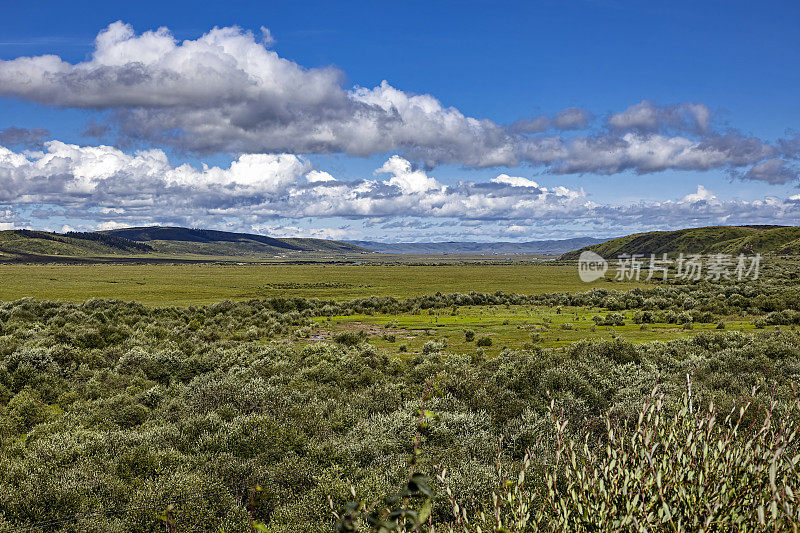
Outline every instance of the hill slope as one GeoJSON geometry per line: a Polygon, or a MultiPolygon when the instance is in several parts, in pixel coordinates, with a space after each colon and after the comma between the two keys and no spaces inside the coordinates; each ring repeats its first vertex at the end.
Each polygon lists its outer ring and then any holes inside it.
{"type": "Polygon", "coordinates": [[[421,243],[386,243],[370,241],[348,241],[353,244],[382,253],[400,254],[538,254],[556,255],[585,246],[604,242],[604,239],[599,239],[588,237],[580,237],[571,239],[534,241],[517,243],[511,242],[443,242],[421,243]]]}
{"type": "Polygon", "coordinates": [[[0,232],[0,252],[4,255],[44,255],[77,256],[125,255],[140,254],[152,252],[153,248],[145,243],[136,242],[122,237],[95,233],[71,232],[64,234],[43,231],[23,230],[6,230],[0,232]]]}
{"type": "Polygon", "coordinates": [[[658,231],[634,234],[585,247],[563,254],[561,259],[577,259],[582,251],[591,250],[605,258],[610,259],[626,254],[640,254],[646,256],[665,253],[672,254],[707,254],[722,253],[729,254],[752,253],[790,255],[800,254],[800,227],[774,226],[714,226],[671,231],[658,231]]]}
{"type": "Polygon", "coordinates": [[[103,231],[98,233],[125,238],[125,239],[146,244],[158,252],[228,256],[262,254],[274,254],[307,252],[324,253],[353,253],[368,252],[364,248],[348,243],[319,239],[285,238],[274,238],[263,235],[176,227],[137,227],[103,231]]]}

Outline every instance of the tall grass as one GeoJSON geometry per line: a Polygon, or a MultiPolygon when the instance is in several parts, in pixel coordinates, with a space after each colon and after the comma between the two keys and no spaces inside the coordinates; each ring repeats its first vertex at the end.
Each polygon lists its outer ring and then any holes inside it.
{"type": "Polygon", "coordinates": [[[544,483],[529,483],[534,457],[528,452],[517,475],[508,478],[498,458],[499,488],[491,494],[490,513],[456,501],[448,484],[447,471],[442,471],[438,476],[451,503],[453,522],[440,528],[448,532],[631,531],[649,532],[656,531],[798,531],[800,527],[800,454],[798,450],[798,401],[780,407],[774,400],[761,414],[754,411],[749,403],[723,417],[712,405],[701,411],[687,392],[677,413],[666,412],[663,395],[654,391],[633,427],[616,427],[608,415],[602,439],[592,443],[587,435],[581,441],[567,437],[567,423],[552,415],[556,443],[544,472],[544,483]]]}
{"type": "Polygon", "coordinates": [[[551,402],[552,446],[540,444],[536,454],[528,450],[518,470],[511,475],[497,452],[497,488],[482,501],[462,502],[455,497],[445,468],[436,476],[450,506],[437,526],[429,506],[421,514],[422,520],[408,520],[417,514],[406,512],[403,520],[377,522],[365,514],[361,523],[353,506],[346,526],[339,531],[375,531],[380,533],[420,531],[456,533],[598,532],[627,531],[647,532],[800,531],[800,455],[798,447],[799,401],[781,404],[773,400],[762,410],[753,409],[750,402],[724,415],[711,404],[702,410],[687,391],[677,412],[668,412],[663,395],[655,389],[633,425],[616,425],[607,413],[604,430],[596,440],[587,433],[581,438],[569,437],[568,422],[561,420],[551,402]]]}

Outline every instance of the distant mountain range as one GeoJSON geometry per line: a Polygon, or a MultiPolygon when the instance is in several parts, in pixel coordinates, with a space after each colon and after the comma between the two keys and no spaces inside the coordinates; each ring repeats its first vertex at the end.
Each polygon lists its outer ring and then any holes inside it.
{"type": "Polygon", "coordinates": [[[186,255],[227,257],[256,256],[272,257],[283,256],[363,254],[373,252],[396,254],[435,255],[442,254],[488,255],[493,254],[542,254],[557,255],[586,245],[598,243],[601,239],[583,238],[515,243],[507,242],[491,243],[463,242],[387,244],[369,241],[357,241],[345,242],[321,239],[301,238],[277,238],[255,234],[177,227],[150,226],[88,232],[72,232],[62,233],[28,230],[12,230],[0,231],[0,252],[5,260],[13,258],[28,261],[47,261],[51,259],[106,257],[114,260],[122,256],[135,257],[186,255]]]}
{"type": "Polygon", "coordinates": [[[717,253],[732,254],[754,254],[795,255],[800,254],[800,227],[767,225],[753,225],[749,226],[717,226],[685,229],[673,231],[656,231],[629,235],[579,249],[563,254],[561,259],[577,259],[583,250],[590,250],[607,259],[616,258],[622,255],[640,254],[646,256],[653,254],[713,254],[717,253]]]}
{"type": "Polygon", "coordinates": [[[144,227],[92,232],[72,232],[62,233],[28,230],[10,230],[0,231],[0,255],[5,261],[10,259],[34,262],[60,261],[66,258],[100,258],[141,257],[146,258],[160,254],[183,254],[205,256],[256,256],[369,253],[370,251],[349,243],[320,239],[281,239],[251,234],[173,227],[144,227]]]}
{"type": "Polygon", "coordinates": [[[446,242],[424,243],[386,243],[371,241],[347,241],[350,243],[377,252],[391,254],[415,254],[419,255],[438,254],[462,254],[469,255],[492,254],[513,254],[558,255],[574,249],[603,242],[608,239],[599,239],[587,237],[582,237],[570,239],[533,241],[517,243],[513,242],[496,242],[492,243],[478,242],[446,242]]]}
{"type": "Polygon", "coordinates": [[[533,241],[520,243],[504,242],[490,243],[468,242],[412,243],[383,243],[371,241],[355,241],[345,242],[321,239],[277,238],[254,234],[174,227],[141,227],[92,232],[75,232],[61,233],[27,230],[0,230],[0,259],[30,262],[44,262],[78,260],[128,261],[132,260],[155,261],[185,260],[190,261],[206,261],[213,257],[234,259],[238,257],[303,259],[373,253],[423,255],[459,254],[464,255],[510,255],[514,254],[557,255],[564,259],[577,259],[582,250],[591,250],[606,258],[613,258],[626,254],[726,253],[750,253],[800,255],[800,227],[774,226],[717,226],[671,231],[655,231],[606,240],[585,237],[572,239],[533,241]]]}

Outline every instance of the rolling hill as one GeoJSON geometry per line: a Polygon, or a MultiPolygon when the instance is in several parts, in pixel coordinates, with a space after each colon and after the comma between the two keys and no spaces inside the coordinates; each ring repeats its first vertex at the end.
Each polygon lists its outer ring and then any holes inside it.
{"type": "Polygon", "coordinates": [[[63,234],[42,231],[26,230],[6,230],[0,232],[0,251],[3,255],[24,256],[50,255],[55,256],[75,256],[128,255],[148,253],[155,251],[149,245],[117,236],[94,233],[70,232],[63,234]]]}
{"type": "Polygon", "coordinates": [[[175,254],[207,256],[260,256],[326,254],[360,254],[370,251],[348,243],[318,239],[289,238],[281,239],[261,235],[172,227],[144,227],[92,232],[74,232],[60,233],[22,229],[0,231],[0,261],[44,262],[61,262],[97,260],[112,261],[128,260],[163,261],[175,254]]]}
{"type": "Polygon", "coordinates": [[[322,239],[300,238],[276,238],[254,234],[176,227],[136,227],[102,231],[98,233],[122,238],[147,245],[157,252],[223,256],[256,255],[274,255],[288,253],[327,253],[336,254],[369,252],[365,249],[349,243],[322,239]]]}
{"type": "Polygon", "coordinates": [[[693,254],[712,254],[716,253],[735,254],[754,254],[795,255],[800,254],[800,227],[786,226],[714,226],[671,231],[656,231],[629,235],[568,252],[562,255],[560,259],[577,259],[582,251],[590,250],[607,259],[614,258],[626,254],[640,254],[646,256],[653,254],[693,254]]]}

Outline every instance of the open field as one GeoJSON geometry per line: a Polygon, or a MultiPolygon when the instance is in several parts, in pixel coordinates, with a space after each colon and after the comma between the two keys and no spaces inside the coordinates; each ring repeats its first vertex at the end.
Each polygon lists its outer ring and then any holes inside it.
{"type": "Polygon", "coordinates": [[[549,292],[577,292],[599,287],[622,290],[644,285],[643,283],[598,281],[590,284],[580,282],[575,265],[526,264],[475,264],[424,266],[417,265],[255,264],[233,265],[199,264],[155,265],[0,265],[0,300],[9,301],[24,297],[52,300],[83,301],[92,298],[105,298],[139,302],[151,305],[194,305],[211,303],[226,299],[241,300],[254,298],[297,297],[344,300],[370,296],[389,296],[404,298],[436,293],[503,291],[530,294],[549,292]]]}
{"type": "Polygon", "coordinates": [[[687,328],[680,324],[660,323],[639,324],[634,321],[634,311],[623,312],[624,325],[596,325],[593,318],[608,316],[608,312],[599,308],[573,307],[560,308],[531,306],[464,306],[453,312],[449,309],[424,311],[417,314],[377,315],[353,315],[318,318],[307,342],[332,342],[340,332],[364,332],[369,342],[385,352],[402,357],[421,353],[427,342],[439,343],[447,352],[470,354],[479,349],[489,358],[497,356],[505,350],[538,347],[547,348],[564,347],[581,340],[598,341],[620,339],[632,342],[666,341],[690,337],[702,332],[715,332],[722,322],[726,331],[755,331],[753,320],[740,317],[725,317],[711,323],[696,323],[687,328]],[[481,347],[475,344],[483,337],[490,339],[491,345],[481,347]],[[471,330],[474,334],[473,340],[466,340],[466,332],[471,330]]]}

